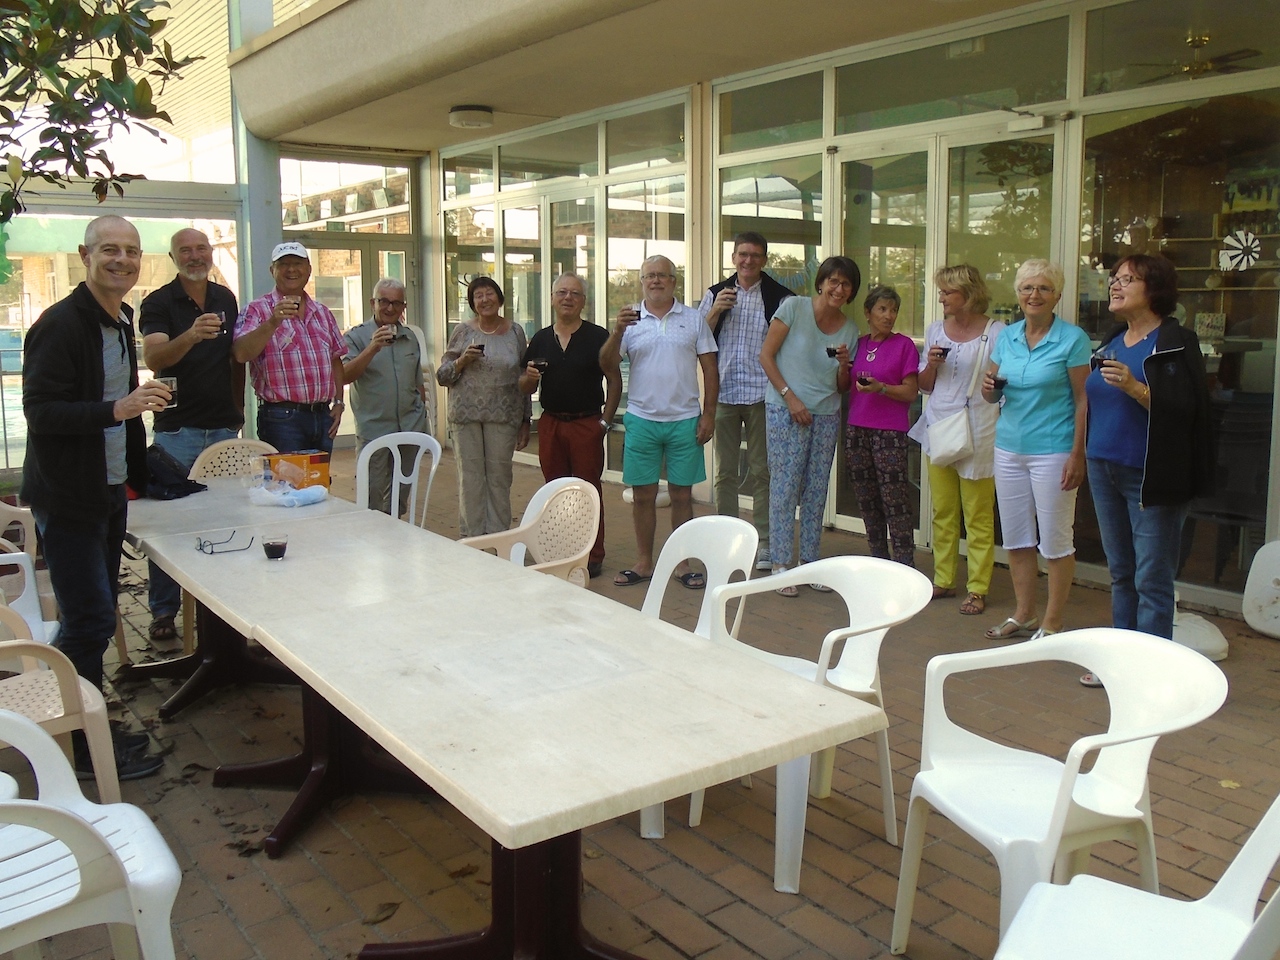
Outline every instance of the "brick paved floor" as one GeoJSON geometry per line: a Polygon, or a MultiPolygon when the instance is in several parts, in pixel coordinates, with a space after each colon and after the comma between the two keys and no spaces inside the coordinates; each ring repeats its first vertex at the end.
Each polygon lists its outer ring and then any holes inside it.
{"type": "MultiPolygon", "coordinates": [[[[205,960],[347,958],[367,942],[413,939],[476,930],[488,920],[488,838],[444,802],[397,795],[355,796],[333,804],[278,861],[261,854],[259,843],[291,799],[287,791],[212,788],[211,772],[219,763],[266,758],[296,751],[301,724],[297,689],[253,686],[214,693],[165,723],[156,720],[157,708],[175,685],[162,681],[114,685],[115,711],[149,727],[168,756],[161,776],[122,785],[125,798],[150,810],[185,871],[172,922],[179,956],[205,960]]],[[[584,834],[585,916],[588,928],[607,942],[649,958],[806,960],[887,956],[900,853],[883,840],[878,776],[869,740],[840,748],[832,798],[810,803],[800,896],[778,894],[772,888],[773,776],[766,770],[747,788],[735,783],[708,790],[702,827],[688,830],[686,800],[668,803],[667,838],[659,843],[640,839],[636,814],[597,825],[584,834]]],[[[1212,721],[1159,742],[1150,771],[1163,891],[1171,896],[1196,897],[1205,893],[1280,789],[1274,754],[1280,646],[1235,621],[1217,620],[1231,642],[1229,701],[1212,721]]],[[[922,868],[909,956],[921,960],[991,956],[996,946],[997,870],[981,848],[935,815],[922,868]]],[[[1078,668],[1059,664],[983,677],[952,703],[962,721],[985,733],[1061,756],[1071,740],[1106,723],[1106,694],[1077,684],[1078,668]]],[[[981,630],[1013,612],[1008,570],[999,569],[985,618],[961,617],[955,600],[938,602],[887,638],[881,658],[901,823],[919,752],[924,665],[936,653],[985,647],[981,630]]],[[[836,622],[838,600],[805,590],[795,601],[769,595],[752,603],[743,639],[812,658],[823,634],[836,622]]],[[[632,561],[630,511],[615,486],[606,487],[608,573],[590,588],[638,608],[642,589],[613,587],[610,574],[632,561]]],[[[135,659],[154,656],[146,643],[145,564],[131,563],[122,602],[135,659]]],[[[447,454],[435,482],[429,528],[456,537],[456,479],[447,454]]],[[[99,929],[55,937],[49,954],[58,960],[109,957],[106,933],[99,929]]],[[[1134,851],[1118,842],[1097,846],[1092,871],[1130,883],[1137,879],[1134,851]]],[[[1068,626],[1108,623],[1108,593],[1077,586],[1072,595],[1068,626]]],[[[692,626],[701,596],[671,584],[665,617],[692,626]]],[[[866,553],[861,537],[829,531],[823,537],[824,554],[866,553]]],[[[536,469],[517,465],[514,501],[518,510],[541,481],[536,469]]],[[[335,457],[335,493],[351,497],[353,457],[335,457]]],[[[369,640],[352,638],[353,659],[369,640]]],[[[660,510],[659,539],[669,520],[660,510]]]]}

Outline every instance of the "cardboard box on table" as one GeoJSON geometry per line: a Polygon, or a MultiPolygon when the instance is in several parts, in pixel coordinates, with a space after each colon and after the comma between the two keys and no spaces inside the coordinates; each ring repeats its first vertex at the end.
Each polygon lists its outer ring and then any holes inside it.
{"type": "Polygon", "coordinates": [[[316,450],[279,454],[264,454],[264,461],[274,479],[286,481],[297,489],[317,485],[330,486],[330,454],[316,450]]]}

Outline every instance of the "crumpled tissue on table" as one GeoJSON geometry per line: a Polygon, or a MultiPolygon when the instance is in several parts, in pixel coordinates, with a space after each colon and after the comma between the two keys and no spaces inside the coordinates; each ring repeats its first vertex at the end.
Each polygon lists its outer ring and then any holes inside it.
{"type": "Polygon", "coordinates": [[[298,489],[283,481],[271,481],[250,487],[249,498],[253,504],[265,506],[297,507],[321,502],[327,498],[328,492],[326,487],[318,485],[298,489]]]}

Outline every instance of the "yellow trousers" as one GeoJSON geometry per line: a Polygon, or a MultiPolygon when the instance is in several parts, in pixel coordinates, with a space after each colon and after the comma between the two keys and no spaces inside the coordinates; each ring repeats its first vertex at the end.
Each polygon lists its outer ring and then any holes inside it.
{"type": "Polygon", "coordinates": [[[985,595],[989,592],[994,562],[995,542],[995,485],[993,477],[976,480],[962,479],[954,468],[936,466],[930,461],[928,471],[934,512],[932,522],[932,546],[934,557],[934,584],[948,589],[956,585],[962,512],[968,547],[968,569],[967,592],[985,595]]]}

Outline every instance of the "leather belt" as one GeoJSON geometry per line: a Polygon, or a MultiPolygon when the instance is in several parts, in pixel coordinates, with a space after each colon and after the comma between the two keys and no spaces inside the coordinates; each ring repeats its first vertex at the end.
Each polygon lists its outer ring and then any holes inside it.
{"type": "Polygon", "coordinates": [[[263,405],[267,406],[299,411],[314,412],[327,412],[330,407],[330,401],[323,401],[312,403],[300,403],[289,401],[265,401],[263,405]]]}
{"type": "Polygon", "coordinates": [[[593,418],[600,419],[602,414],[598,411],[579,413],[559,413],[543,410],[544,415],[554,418],[563,422],[570,422],[587,418],[593,418]]]}

